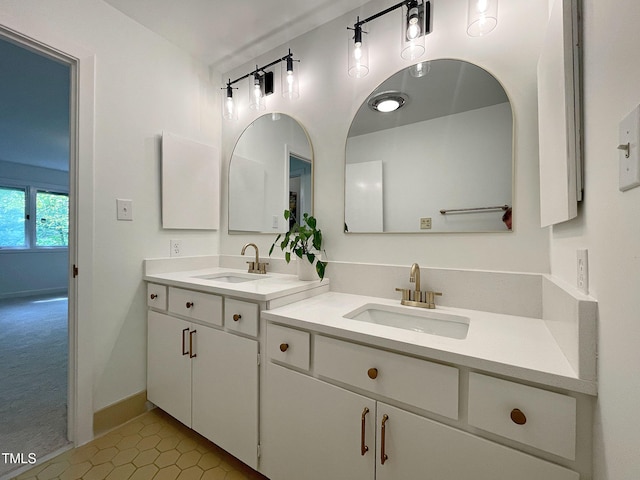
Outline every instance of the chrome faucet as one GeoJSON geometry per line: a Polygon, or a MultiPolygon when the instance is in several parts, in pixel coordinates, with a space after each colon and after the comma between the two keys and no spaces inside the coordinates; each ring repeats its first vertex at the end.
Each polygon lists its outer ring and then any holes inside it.
{"type": "Polygon", "coordinates": [[[433,309],[436,307],[435,302],[435,296],[441,296],[442,292],[426,291],[421,291],[420,280],[420,268],[417,263],[413,263],[410,270],[410,282],[415,284],[415,288],[414,290],[402,288],[396,288],[396,291],[402,292],[402,297],[401,304],[411,306],[433,309]]]}
{"type": "Polygon", "coordinates": [[[246,248],[250,246],[254,247],[255,251],[255,261],[251,261],[245,262],[249,265],[248,269],[248,273],[266,274],[266,265],[268,265],[268,262],[259,262],[259,251],[257,245],[253,243],[249,243],[244,245],[241,251],[241,255],[244,255],[246,248]]]}

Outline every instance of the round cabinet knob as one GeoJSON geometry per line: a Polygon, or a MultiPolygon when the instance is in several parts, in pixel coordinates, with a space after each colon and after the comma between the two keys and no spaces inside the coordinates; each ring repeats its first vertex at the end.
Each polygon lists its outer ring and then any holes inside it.
{"type": "Polygon", "coordinates": [[[523,425],[525,424],[527,420],[525,414],[520,410],[516,408],[511,411],[510,416],[511,420],[518,425],[523,425]]]}
{"type": "Polygon", "coordinates": [[[378,375],[378,369],[376,368],[370,368],[367,373],[369,378],[372,379],[376,379],[378,375]]]}
{"type": "Polygon", "coordinates": [[[234,314],[233,317],[232,317],[234,321],[238,321],[242,318],[241,314],[234,314]]]}
{"type": "Polygon", "coordinates": [[[188,309],[194,306],[194,303],[192,302],[186,302],[186,308],[188,309]]]}
{"type": "Polygon", "coordinates": [[[281,352],[286,352],[288,350],[289,346],[287,343],[283,343],[279,345],[281,346],[279,347],[281,352]]]}
{"type": "Polygon", "coordinates": [[[159,296],[156,294],[151,294],[150,297],[152,300],[157,298],[159,296]]]}

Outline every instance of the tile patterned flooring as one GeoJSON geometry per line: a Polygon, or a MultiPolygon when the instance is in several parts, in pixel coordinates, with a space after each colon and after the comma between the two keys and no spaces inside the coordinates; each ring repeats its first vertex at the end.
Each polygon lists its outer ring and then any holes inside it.
{"type": "Polygon", "coordinates": [[[206,439],[177,421],[159,409],[154,409],[83,446],[68,451],[17,476],[14,480],[217,480],[268,480],[206,439]]]}

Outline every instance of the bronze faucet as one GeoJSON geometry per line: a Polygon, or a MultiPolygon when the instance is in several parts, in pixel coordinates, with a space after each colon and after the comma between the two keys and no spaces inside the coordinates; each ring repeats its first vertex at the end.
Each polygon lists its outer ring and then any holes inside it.
{"type": "Polygon", "coordinates": [[[253,243],[249,243],[244,245],[241,251],[241,255],[244,255],[246,248],[250,246],[254,247],[255,251],[255,261],[251,261],[245,262],[249,265],[248,269],[248,273],[266,274],[266,265],[268,265],[268,262],[259,262],[259,251],[257,245],[253,243]]]}
{"type": "Polygon", "coordinates": [[[435,296],[441,296],[442,292],[426,291],[421,291],[420,280],[420,268],[417,263],[413,263],[410,272],[410,282],[415,284],[415,290],[399,288],[394,289],[401,292],[402,294],[401,304],[411,306],[433,309],[436,307],[435,302],[435,296]]]}

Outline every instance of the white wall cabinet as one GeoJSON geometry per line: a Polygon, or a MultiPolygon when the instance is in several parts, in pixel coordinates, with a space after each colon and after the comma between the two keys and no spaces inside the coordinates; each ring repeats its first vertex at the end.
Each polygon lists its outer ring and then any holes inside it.
{"type": "Polygon", "coordinates": [[[384,351],[278,325],[267,324],[267,344],[284,348],[267,348],[268,359],[262,393],[261,471],[272,480],[292,480],[302,478],[310,480],[338,479],[351,480],[409,480],[420,478],[439,480],[578,480],[581,476],[577,472],[521,451],[499,444],[463,430],[406,410],[413,407],[455,420],[459,416],[447,410],[441,411],[442,400],[447,397],[458,409],[458,373],[456,368],[384,351]],[[432,390],[444,389],[424,404],[424,395],[416,396],[417,402],[413,402],[401,392],[401,400],[387,385],[402,385],[403,380],[410,383],[415,381],[432,390]],[[309,370],[299,368],[304,362],[292,362],[294,352],[310,352],[309,370]],[[414,362],[422,362],[421,377],[415,380],[414,362]],[[369,372],[363,360],[377,362],[376,372],[369,372]],[[388,382],[371,387],[366,384],[367,380],[388,382]],[[405,373],[399,367],[405,359],[407,366],[405,373]],[[454,391],[447,380],[456,379],[454,391]],[[360,382],[359,370],[364,377],[373,376],[360,382]],[[342,372],[332,366],[343,364],[342,372]]]}
{"type": "Polygon", "coordinates": [[[148,313],[148,352],[147,393],[148,399],[184,424],[195,430],[250,466],[257,469],[258,429],[258,340],[241,336],[207,325],[222,325],[222,297],[184,290],[169,288],[169,310],[174,305],[188,308],[186,315],[191,315],[198,307],[211,313],[210,318],[204,318],[199,322],[151,310],[148,313]],[[221,307],[211,309],[211,304],[221,307]],[[195,304],[190,307],[184,307],[189,303],[195,304]]]}

